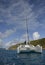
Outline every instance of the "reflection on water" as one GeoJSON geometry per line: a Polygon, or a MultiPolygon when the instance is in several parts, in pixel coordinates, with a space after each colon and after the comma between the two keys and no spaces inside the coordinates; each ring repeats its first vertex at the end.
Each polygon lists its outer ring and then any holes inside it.
{"type": "Polygon", "coordinates": [[[38,65],[36,64],[40,65],[43,65],[45,63],[41,61],[43,61],[43,54],[31,53],[32,54],[29,53],[27,54],[19,54],[17,57],[21,59],[26,65],[31,65],[29,64],[34,65],[38,65]]]}
{"type": "Polygon", "coordinates": [[[27,53],[21,54],[17,54],[16,51],[6,50],[0,50],[0,65],[45,65],[45,51],[44,49],[42,54],[32,53],[27,53]]]}

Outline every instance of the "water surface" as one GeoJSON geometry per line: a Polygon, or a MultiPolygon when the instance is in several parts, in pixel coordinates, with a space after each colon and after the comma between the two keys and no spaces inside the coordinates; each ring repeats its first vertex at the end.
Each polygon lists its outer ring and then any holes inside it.
{"type": "Polygon", "coordinates": [[[33,53],[30,53],[18,54],[17,55],[16,50],[0,50],[0,65],[45,65],[45,51],[44,49],[42,54],[33,53]]]}

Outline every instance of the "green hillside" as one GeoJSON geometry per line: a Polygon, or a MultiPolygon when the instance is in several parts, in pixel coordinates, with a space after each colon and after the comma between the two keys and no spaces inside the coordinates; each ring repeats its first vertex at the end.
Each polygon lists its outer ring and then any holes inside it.
{"type": "MultiPolygon", "coordinates": [[[[38,44],[42,46],[44,50],[45,48],[45,38],[37,40],[34,40],[29,42],[29,44],[32,44],[36,46],[38,44]]],[[[17,44],[10,47],[9,46],[9,50],[15,50],[20,44],[24,45],[24,43],[19,43],[17,44]]]]}

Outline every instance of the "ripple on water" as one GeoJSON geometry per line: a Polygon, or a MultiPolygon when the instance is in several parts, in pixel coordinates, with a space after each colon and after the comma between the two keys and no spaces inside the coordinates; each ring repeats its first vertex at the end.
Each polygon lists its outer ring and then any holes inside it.
{"type": "Polygon", "coordinates": [[[26,54],[28,53],[24,54],[17,54],[16,51],[7,50],[9,51],[3,50],[4,51],[0,51],[0,65],[45,65],[45,51],[44,49],[42,54],[30,53],[26,54]]]}

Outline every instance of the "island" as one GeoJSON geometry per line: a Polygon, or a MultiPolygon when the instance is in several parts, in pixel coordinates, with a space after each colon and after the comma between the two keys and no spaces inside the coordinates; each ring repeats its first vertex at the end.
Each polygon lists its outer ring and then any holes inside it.
{"type": "MultiPolygon", "coordinates": [[[[31,41],[29,41],[29,45],[32,44],[35,46],[39,44],[40,45],[41,45],[44,50],[45,48],[45,38],[40,39],[31,41]]],[[[18,46],[22,44],[23,45],[26,43],[19,43],[17,44],[12,46],[7,49],[11,50],[15,50],[18,46]]]]}

